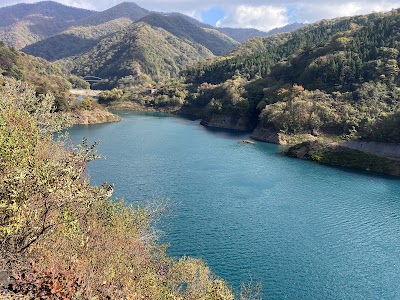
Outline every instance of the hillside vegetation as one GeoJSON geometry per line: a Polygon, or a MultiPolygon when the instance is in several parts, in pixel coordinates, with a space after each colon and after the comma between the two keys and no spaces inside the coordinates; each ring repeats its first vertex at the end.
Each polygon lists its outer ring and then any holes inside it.
{"type": "Polygon", "coordinates": [[[139,83],[154,80],[164,80],[178,75],[185,65],[189,64],[204,58],[211,57],[212,53],[202,45],[192,41],[184,39],[180,39],[163,29],[159,28],[153,27],[145,23],[139,22],[132,25],[128,28],[103,40],[89,52],[76,59],[73,64],[73,73],[80,75],[95,74],[100,77],[109,79],[109,85],[114,86],[118,80],[130,79],[139,83]]]}
{"type": "Polygon", "coordinates": [[[73,26],[76,27],[95,26],[107,23],[116,19],[125,18],[135,22],[148,15],[150,11],[140,7],[136,4],[132,2],[123,2],[108,9],[104,11],[97,12],[87,17],[76,22],[73,26]]]}
{"type": "Polygon", "coordinates": [[[339,135],[346,139],[363,138],[376,141],[400,143],[399,120],[399,49],[400,10],[394,10],[387,13],[378,13],[369,15],[322,21],[302,28],[294,32],[265,38],[255,38],[238,47],[230,56],[219,58],[208,63],[200,63],[187,71],[187,82],[197,86],[197,91],[188,95],[185,109],[201,111],[203,116],[222,115],[233,116],[247,120],[249,130],[258,122],[260,127],[277,132],[291,135],[301,133],[339,135]]]}
{"type": "Polygon", "coordinates": [[[94,47],[104,38],[110,35],[122,30],[132,23],[129,18],[119,18],[97,25],[77,26],[38,42],[27,46],[22,49],[22,51],[31,55],[41,57],[49,61],[53,61],[72,58],[83,54],[89,51],[94,47]]]}
{"type": "Polygon", "coordinates": [[[2,182],[0,188],[0,261],[2,276],[0,283],[0,295],[8,299],[116,299],[233,299],[233,294],[224,281],[215,277],[201,260],[184,257],[180,259],[169,258],[165,253],[165,246],[157,244],[151,220],[160,212],[142,205],[127,205],[121,200],[109,200],[113,187],[105,183],[101,186],[91,186],[84,174],[86,164],[97,157],[94,146],[83,145],[70,147],[64,142],[52,140],[51,129],[57,130],[60,120],[49,118],[53,104],[50,98],[42,99],[26,84],[11,78],[0,77],[1,84],[0,89],[0,177],[2,182]]]}
{"type": "Polygon", "coordinates": [[[216,34],[211,31],[207,30],[195,25],[180,15],[163,15],[154,13],[145,17],[140,21],[158,28],[162,28],[179,38],[194,42],[202,45],[211,51],[214,55],[222,55],[234,49],[237,44],[238,43],[222,34],[216,34]]]}
{"type": "Polygon", "coordinates": [[[4,43],[0,42],[0,66],[1,74],[7,77],[11,77],[15,79],[27,82],[35,87],[36,94],[52,94],[55,98],[55,110],[64,110],[68,107],[71,97],[69,91],[73,85],[78,86],[87,86],[87,83],[73,75],[69,75],[60,67],[54,64],[48,62],[42,59],[31,56],[13,49],[8,48],[4,43]]]}
{"type": "MultiPolygon", "coordinates": [[[[23,83],[28,86],[30,90],[34,90],[36,95],[42,99],[54,99],[52,110],[55,114],[62,114],[68,118],[68,123],[77,124],[100,123],[120,121],[122,119],[109,112],[90,97],[86,97],[83,101],[78,101],[70,92],[71,88],[88,88],[89,84],[85,81],[77,76],[66,73],[65,69],[59,66],[39,58],[33,57],[13,49],[8,48],[4,44],[0,43],[0,64],[1,76],[7,79],[15,79],[23,83]]],[[[14,97],[20,97],[15,94],[7,96],[14,97]]],[[[19,92],[24,94],[24,90],[19,92]]],[[[7,84],[2,81],[1,84],[7,84]]]]}
{"type": "Polygon", "coordinates": [[[66,6],[52,1],[45,1],[32,4],[21,4],[0,8],[0,40],[4,42],[9,46],[14,47],[19,50],[25,46],[41,40],[45,38],[63,31],[70,27],[72,23],[88,17],[95,12],[87,10],[66,6]]]}

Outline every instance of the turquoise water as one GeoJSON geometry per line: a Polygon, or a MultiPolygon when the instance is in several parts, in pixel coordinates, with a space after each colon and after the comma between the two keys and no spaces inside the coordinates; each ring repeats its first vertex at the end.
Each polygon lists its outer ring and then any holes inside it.
{"type": "Polygon", "coordinates": [[[400,299],[400,180],[356,171],[336,169],[282,156],[279,146],[258,142],[254,145],[240,143],[249,135],[205,129],[195,121],[159,114],[122,112],[123,122],[118,123],[75,127],[70,130],[71,139],[78,142],[85,136],[91,141],[100,141],[99,150],[106,158],[91,163],[88,167],[93,183],[100,184],[104,181],[115,183],[117,196],[123,196],[130,201],[157,199],[173,203],[172,213],[158,225],[164,232],[162,240],[170,243],[169,254],[176,256],[188,255],[205,259],[215,273],[224,278],[237,290],[243,281],[261,282],[265,299],[400,299]]]}

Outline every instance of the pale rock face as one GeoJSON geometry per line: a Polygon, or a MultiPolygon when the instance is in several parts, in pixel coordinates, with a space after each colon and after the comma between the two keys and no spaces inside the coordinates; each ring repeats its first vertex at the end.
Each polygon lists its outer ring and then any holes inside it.
{"type": "Polygon", "coordinates": [[[241,131],[247,131],[250,129],[246,122],[241,118],[234,118],[230,116],[222,115],[213,115],[210,117],[206,118],[201,121],[201,124],[208,127],[216,128],[229,129],[241,131]]]}
{"type": "Polygon", "coordinates": [[[92,111],[82,111],[75,113],[69,115],[73,124],[80,124],[84,125],[95,124],[108,123],[121,121],[123,119],[118,116],[108,111],[99,109],[96,109],[92,111]]]}
{"type": "Polygon", "coordinates": [[[351,149],[352,149],[374,154],[380,156],[393,158],[400,159],[400,145],[391,144],[383,143],[372,142],[364,141],[355,140],[351,141],[347,141],[341,145],[351,149]]]}

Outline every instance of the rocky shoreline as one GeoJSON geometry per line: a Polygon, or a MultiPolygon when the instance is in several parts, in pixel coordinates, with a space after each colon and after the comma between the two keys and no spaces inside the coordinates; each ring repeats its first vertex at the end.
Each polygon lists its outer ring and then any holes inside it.
{"type": "Polygon", "coordinates": [[[317,141],[309,141],[291,147],[284,152],[288,157],[293,157],[333,166],[343,167],[363,170],[395,176],[400,176],[400,160],[350,148],[344,143],[341,144],[337,143],[327,143],[316,140],[317,141]]]}
{"type": "Polygon", "coordinates": [[[116,101],[109,104],[106,106],[108,109],[115,110],[136,111],[160,112],[174,113],[178,111],[180,107],[173,107],[157,108],[149,106],[141,105],[141,104],[130,101],[116,101]]]}
{"type": "MultiPolygon", "coordinates": [[[[289,146],[289,148],[283,153],[288,156],[333,166],[365,170],[395,176],[400,176],[400,145],[395,145],[357,140],[346,141],[342,143],[334,143],[323,140],[316,136],[309,134],[286,135],[282,133],[277,132],[272,129],[258,125],[252,132],[250,137],[255,140],[289,146]]],[[[251,131],[252,129],[246,121],[241,118],[234,118],[230,116],[222,115],[212,115],[201,120],[200,124],[207,127],[233,130],[240,131],[251,131]]],[[[95,124],[122,121],[120,117],[106,110],[98,109],[94,111],[84,111],[72,116],[74,124],[95,124]]],[[[176,113],[179,115],[186,115],[180,112],[178,108],[171,108],[163,109],[147,107],[131,102],[119,102],[107,107],[115,110],[142,111],[176,113]]]]}
{"type": "Polygon", "coordinates": [[[104,109],[94,108],[96,109],[90,110],[83,110],[72,112],[67,113],[69,119],[73,125],[81,125],[100,124],[105,123],[118,122],[122,120],[122,118],[104,109]]]}
{"type": "Polygon", "coordinates": [[[211,117],[207,117],[202,119],[200,123],[201,124],[207,127],[216,128],[227,129],[239,131],[250,131],[251,129],[247,123],[246,121],[241,118],[235,118],[230,116],[222,115],[212,115],[211,117]]]}
{"type": "MultiPolygon", "coordinates": [[[[327,165],[350,168],[369,171],[394,176],[400,176],[400,145],[395,145],[368,141],[356,140],[346,141],[342,143],[335,143],[324,140],[310,134],[287,135],[277,132],[270,128],[265,128],[259,124],[253,131],[250,136],[252,139],[276,144],[290,146],[284,153],[285,155],[305,160],[308,160],[327,165]]],[[[237,123],[233,126],[229,126],[231,123],[229,119],[220,119],[202,120],[201,124],[207,126],[237,130],[237,123]]]]}

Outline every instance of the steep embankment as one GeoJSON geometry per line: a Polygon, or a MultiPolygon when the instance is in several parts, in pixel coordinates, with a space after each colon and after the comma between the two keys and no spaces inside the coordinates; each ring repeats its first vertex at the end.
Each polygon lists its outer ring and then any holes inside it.
{"type": "Polygon", "coordinates": [[[247,131],[251,130],[251,128],[247,122],[242,118],[236,118],[232,116],[226,115],[212,115],[211,117],[207,117],[202,119],[201,124],[208,127],[226,129],[230,129],[240,131],[247,131]]]}
{"type": "Polygon", "coordinates": [[[122,120],[120,117],[110,112],[103,108],[96,108],[92,110],[84,110],[69,112],[67,114],[72,124],[77,125],[83,125],[98,124],[105,123],[118,122],[122,120]]]}
{"type": "Polygon", "coordinates": [[[98,104],[93,97],[98,97],[101,91],[91,90],[75,90],[77,89],[69,91],[76,97],[75,103],[71,107],[71,108],[66,114],[72,124],[77,125],[79,124],[84,125],[106,123],[117,122],[123,120],[120,117],[110,112],[104,107],[98,104]],[[81,101],[78,99],[84,99],[81,101]]]}
{"type": "MultiPolygon", "coordinates": [[[[297,145],[290,148],[286,151],[286,155],[306,160],[309,160],[324,164],[335,166],[358,169],[381,173],[396,176],[400,176],[400,161],[398,160],[376,155],[365,151],[365,146],[361,147],[364,151],[355,150],[348,147],[346,145],[333,143],[322,143],[318,141],[309,141],[297,145]]],[[[399,149],[400,146],[393,146],[393,149],[399,149]]],[[[379,149],[374,146],[375,150],[379,149]]],[[[397,153],[397,157],[399,157],[399,153],[397,153]]]]}

